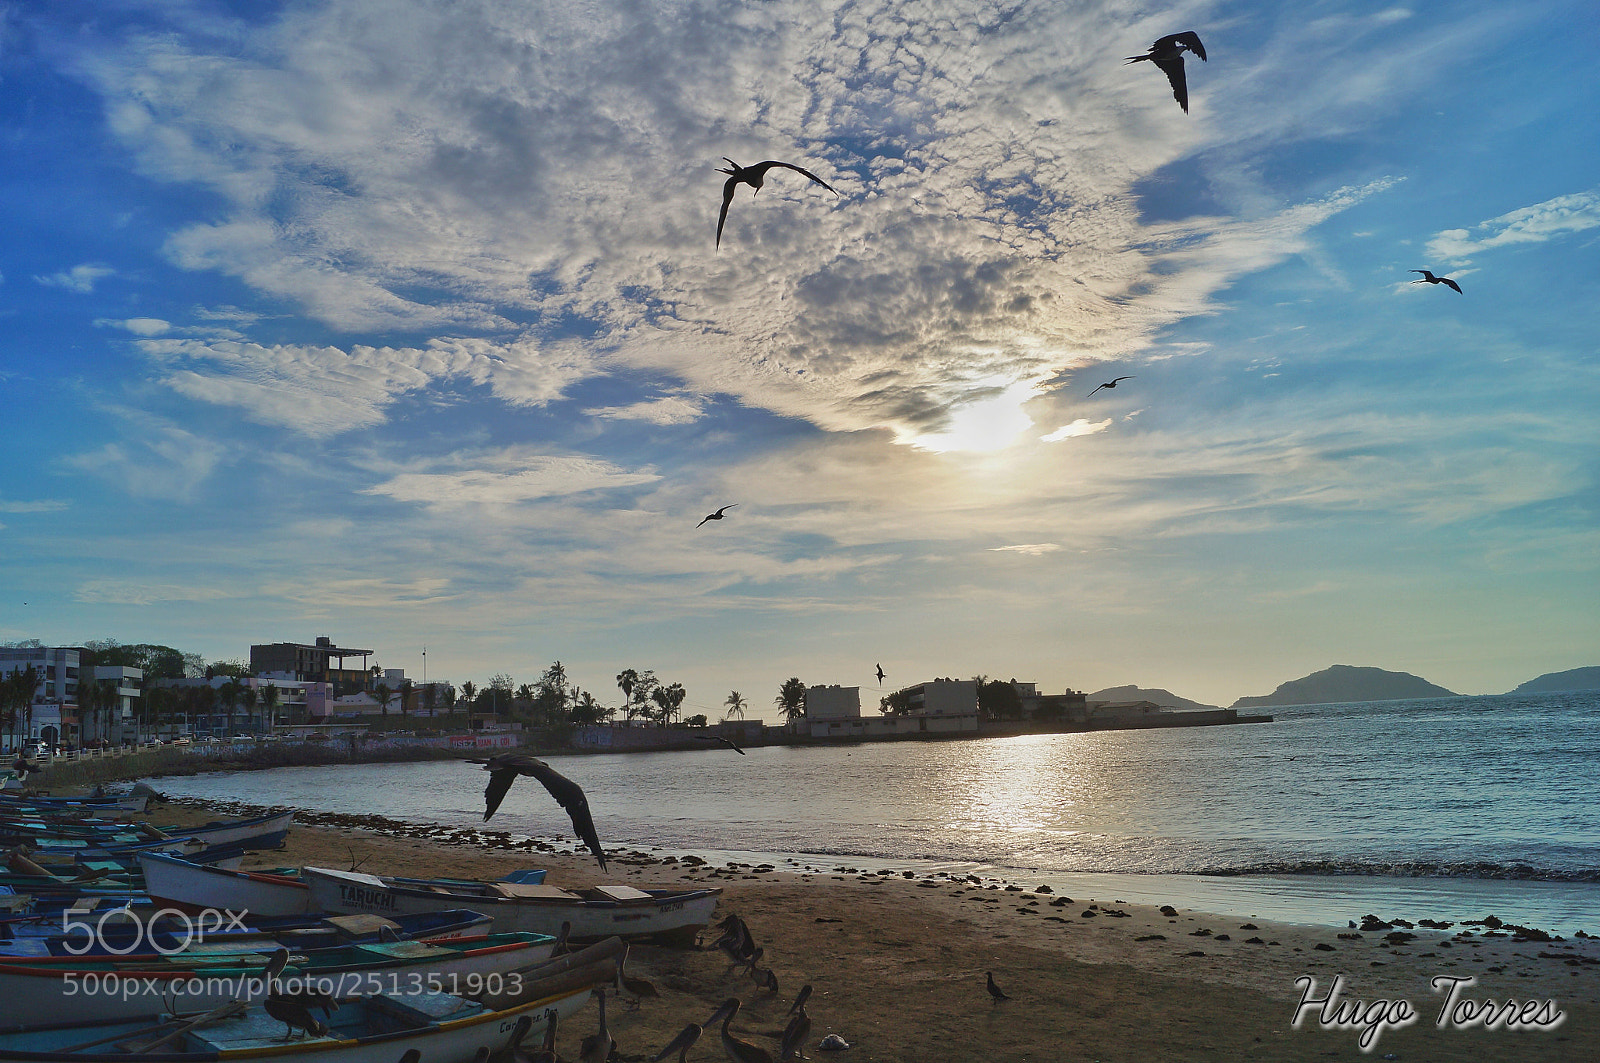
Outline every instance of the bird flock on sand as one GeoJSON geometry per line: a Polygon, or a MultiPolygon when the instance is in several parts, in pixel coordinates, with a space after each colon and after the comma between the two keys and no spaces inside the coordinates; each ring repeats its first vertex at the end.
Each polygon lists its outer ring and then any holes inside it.
{"type": "MultiPolygon", "coordinates": [[[[1206,49],[1197,32],[1187,30],[1164,36],[1156,40],[1145,54],[1125,58],[1128,65],[1148,61],[1165,73],[1175,99],[1186,115],[1190,111],[1184,55],[1188,53],[1203,61],[1207,61],[1206,49]]],[[[719,249],[729,209],[738,186],[745,183],[753,189],[752,196],[760,192],[770,169],[779,167],[795,171],[838,197],[838,191],[813,172],[793,163],[771,160],[743,167],[731,159],[724,157],[729,166],[716,168],[718,172],[728,175],[723,187],[721,207],[716,228],[715,246],[719,249]]],[[[1443,284],[1460,294],[1460,285],[1451,278],[1438,276],[1425,269],[1408,270],[1423,275],[1417,283],[1443,284]]],[[[726,511],[736,504],[721,507],[702,519],[697,528],[713,520],[722,520],[726,511]]],[[[1114,389],[1120,382],[1134,377],[1120,376],[1093,389],[1090,396],[1103,389],[1114,389]]]]}
{"type": "MultiPolygon", "coordinates": [[[[490,776],[485,792],[485,822],[494,815],[517,776],[534,777],[569,814],[575,832],[605,871],[607,861],[583,789],[539,759],[526,753],[504,753],[471,762],[484,765],[490,776]]],[[[731,1033],[730,1027],[741,1007],[739,998],[729,998],[703,1023],[690,1023],[651,1060],[656,1063],[674,1055],[682,1063],[705,1030],[720,1024],[720,1040],[727,1055],[737,1063],[773,1063],[768,1051],[731,1033]]],[[[1184,53],[1207,62],[1206,49],[1196,31],[1185,31],[1158,38],[1145,54],[1126,58],[1129,64],[1148,61],[1165,72],[1177,104],[1188,114],[1189,102],[1184,53]]],[[[759,964],[764,953],[738,915],[729,915],[717,928],[723,932],[713,946],[729,955],[731,972],[742,967],[759,988],[775,994],[780,990],[774,971],[759,964]]],[[[769,160],[744,167],[726,157],[729,166],[716,169],[726,175],[714,242],[718,249],[736,189],[743,183],[759,194],[772,168],[790,169],[838,196],[838,191],[812,171],[788,162],[769,160]]],[[[289,1025],[291,1036],[296,1029],[318,1034],[327,1028],[312,1015],[313,1008],[338,1007],[329,999],[273,991],[265,1002],[268,1013],[289,1025]]],[[[812,1025],[805,1009],[812,987],[803,987],[789,1011],[791,1017],[780,1037],[780,1061],[805,1058],[800,1051],[812,1025]]],[[[606,1026],[604,990],[599,993],[599,1032],[584,1039],[579,1063],[599,1063],[611,1057],[615,1046],[606,1026]]],[[[554,1048],[556,1021],[550,1015],[542,1049],[533,1052],[516,1051],[518,1063],[558,1063],[554,1048]]],[[[637,996],[656,994],[647,981],[625,978],[619,965],[618,986],[637,996]]],[[[1442,284],[1460,294],[1459,283],[1425,269],[1412,269],[1422,277],[1414,283],[1442,284]]],[[[740,503],[730,503],[703,517],[696,528],[724,519],[740,503]]],[[[993,1004],[1011,999],[986,972],[986,988],[993,1004]]],[[[721,743],[742,756],[745,751],[725,736],[698,736],[701,741],[721,743]]],[[[1134,375],[1122,375],[1102,383],[1087,394],[1111,390],[1134,375]]],[[[840,1037],[832,1034],[819,1046],[826,1050],[850,1047],[840,1037]]],[[[880,686],[886,674],[879,663],[874,670],[880,686]]],[[[288,954],[274,960],[280,972],[288,954]]]]}

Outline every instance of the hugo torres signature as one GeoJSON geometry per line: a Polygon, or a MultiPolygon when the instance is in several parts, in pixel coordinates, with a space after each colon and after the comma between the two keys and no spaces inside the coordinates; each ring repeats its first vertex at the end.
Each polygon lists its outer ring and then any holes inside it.
{"type": "MultiPolygon", "coordinates": [[[[1371,1051],[1385,1027],[1399,1029],[1416,1023],[1422,1015],[1406,998],[1379,999],[1368,1002],[1339,996],[1344,987],[1343,975],[1335,975],[1326,994],[1318,997],[1316,978],[1304,974],[1293,983],[1302,991],[1290,1025],[1298,1030],[1303,1018],[1311,1015],[1322,1029],[1360,1029],[1358,1044],[1363,1053],[1371,1051]]],[[[1437,1028],[1531,1029],[1553,1030],[1566,1018],[1553,999],[1520,1001],[1508,998],[1502,1003],[1489,999],[1475,999],[1461,994],[1476,982],[1473,976],[1434,976],[1429,983],[1435,993],[1443,993],[1443,1000],[1433,1022],[1437,1028]]]]}

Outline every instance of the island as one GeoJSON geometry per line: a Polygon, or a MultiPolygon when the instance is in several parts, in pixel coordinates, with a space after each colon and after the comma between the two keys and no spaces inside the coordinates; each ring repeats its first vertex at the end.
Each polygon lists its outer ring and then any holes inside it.
{"type": "Polygon", "coordinates": [[[1600,666],[1593,666],[1552,673],[1547,673],[1520,685],[1508,693],[1519,694],[1588,690],[1600,689],[1600,666]]]}
{"type": "Polygon", "coordinates": [[[1280,685],[1271,695],[1238,698],[1232,708],[1342,703],[1459,696],[1452,692],[1409,673],[1388,671],[1374,667],[1334,665],[1326,669],[1280,685]]]}

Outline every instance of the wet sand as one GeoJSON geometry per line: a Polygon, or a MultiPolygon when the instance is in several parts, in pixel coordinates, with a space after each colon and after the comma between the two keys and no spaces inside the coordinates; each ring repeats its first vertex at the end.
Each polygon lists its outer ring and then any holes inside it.
{"type": "MultiPolygon", "coordinates": [[[[851,1061],[1078,1061],[1402,1059],[1408,1061],[1575,1060],[1600,1053],[1600,938],[1516,941],[1509,930],[1472,927],[1355,930],[1268,922],[1041,892],[1022,885],[855,871],[843,863],[797,871],[737,864],[714,866],[626,850],[608,853],[612,871],[604,876],[588,854],[495,831],[471,831],[324,813],[308,816],[324,825],[295,827],[283,851],[251,854],[245,868],[311,864],[382,873],[495,878],[516,867],[544,867],[555,885],[582,885],[608,881],[640,886],[717,885],[723,889],[718,916],[733,911],[745,920],[780,982],[779,994],[760,989],[719,952],[635,947],[629,972],[654,982],[661,995],[607,1008],[621,1061],[651,1059],[688,1021],[703,1023],[722,1000],[734,995],[745,1003],[732,1030],[774,1052],[790,1001],[802,985],[812,984],[810,1057],[851,1061]],[[1291,1028],[1305,974],[1316,978],[1318,998],[1342,975],[1342,999],[1405,1001],[1420,1015],[1409,1027],[1383,1029],[1370,1055],[1358,1049],[1359,1028],[1321,1028],[1313,1007],[1297,1029],[1291,1028]],[[1566,1016],[1554,1029],[1435,1025],[1444,996],[1429,985],[1437,976],[1476,979],[1456,990],[1456,1001],[1550,1002],[1566,1016]],[[835,1032],[856,1047],[839,1054],[815,1052],[816,1043],[835,1032]],[[1011,1000],[992,1002],[984,986],[988,970],[1011,1000]]],[[[562,1028],[560,1050],[571,1059],[595,1021],[592,1007],[562,1028]]],[[[167,806],[150,817],[159,822],[203,821],[221,813],[167,806]]],[[[708,1030],[690,1059],[724,1059],[716,1030],[708,1030]]],[[[1420,919],[1425,913],[1375,913],[1420,919]]]]}

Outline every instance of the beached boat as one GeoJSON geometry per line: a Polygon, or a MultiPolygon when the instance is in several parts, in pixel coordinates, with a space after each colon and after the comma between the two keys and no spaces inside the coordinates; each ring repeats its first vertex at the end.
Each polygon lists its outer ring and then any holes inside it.
{"type": "Polygon", "coordinates": [[[284,875],[223,869],[198,864],[157,853],[139,853],[139,859],[146,891],[157,902],[187,911],[214,910],[248,911],[259,916],[297,915],[314,911],[309,890],[305,881],[284,875]]]}
{"type": "Polygon", "coordinates": [[[570,923],[572,941],[596,940],[612,936],[671,944],[690,944],[711,920],[721,889],[714,887],[680,890],[641,890],[623,884],[567,889],[539,883],[491,882],[445,886],[410,887],[400,880],[362,873],[305,866],[301,876],[309,887],[314,905],[323,910],[391,915],[429,911],[449,907],[466,907],[491,916],[496,932],[525,931],[556,934],[563,923],[570,923]]]}
{"type": "MultiPolygon", "coordinates": [[[[0,995],[8,1014],[25,1016],[30,1025],[136,1019],[166,1005],[188,1012],[211,1010],[232,1000],[260,1001],[267,995],[262,975],[270,950],[232,953],[186,951],[170,956],[133,960],[68,957],[17,958],[0,963],[0,995]]],[[[548,960],[555,938],[538,934],[495,934],[437,942],[408,941],[372,943],[293,952],[281,976],[284,983],[313,985],[339,997],[428,987],[457,992],[478,992],[493,980],[548,960]]]]}
{"type": "Polygon", "coordinates": [[[548,1023],[568,1018],[587,1002],[593,989],[615,979],[622,942],[614,940],[505,978],[506,985],[469,997],[428,990],[346,998],[329,1017],[327,1033],[286,1041],[284,1022],[267,1015],[264,1006],[236,1002],[200,1015],[173,1016],[153,1013],[141,1020],[0,1028],[0,1063],[61,1063],[64,1059],[92,1063],[177,1063],[271,1059],[280,1063],[394,1063],[413,1049],[428,1063],[466,1063],[487,1053],[510,1054],[514,1038],[529,1046],[538,1044],[548,1023]]]}

